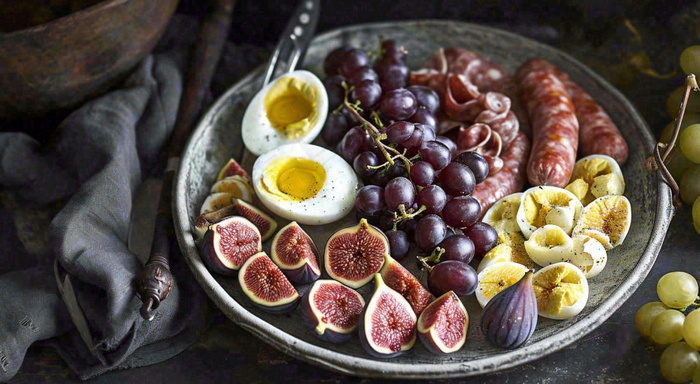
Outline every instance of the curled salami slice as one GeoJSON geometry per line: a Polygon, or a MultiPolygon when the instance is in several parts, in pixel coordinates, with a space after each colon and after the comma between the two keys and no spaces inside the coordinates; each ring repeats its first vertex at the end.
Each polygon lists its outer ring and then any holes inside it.
{"type": "Polygon", "coordinates": [[[613,158],[620,164],[624,164],[628,156],[628,149],[627,144],[620,132],[606,111],[584,90],[564,72],[544,59],[531,59],[526,63],[530,68],[548,71],[558,77],[565,86],[574,106],[579,125],[579,142],[582,155],[600,154],[607,155],[613,158]]]}
{"type": "Polygon", "coordinates": [[[518,71],[516,75],[520,98],[526,106],[529,115],[533,133],[533,147],[528,163],[527,173],[529,182],[533,185],[546,185],[563,187],[568,183],[575,163],[578,144],[579,128],[573,105],[564,85],[555,75],[543,70],[532,70],[526,62],[518,71]]]}
{"type": "Polygon", "coordinates": [[[518,192],[524,188],[526,181],[526,168],[531,147],[529,139],[526,134],[519,131],[510,146],[505,149],[501,155],[501,159],[503,162],[503,167],[497,174],[488,177],[481,183],[476,186],[472,196],[480,202],[482,209],[482,215],[498,200],[510,194],[518,192]]]}

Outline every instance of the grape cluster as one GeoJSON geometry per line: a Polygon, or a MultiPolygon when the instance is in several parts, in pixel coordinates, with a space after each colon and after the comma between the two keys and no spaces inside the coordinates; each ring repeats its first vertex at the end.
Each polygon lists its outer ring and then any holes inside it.
{"type": "Polygon", "coordinates": [[[694,310],[687,315],[683,313],[693,306],[700,306],[700,297],[698,297],[698,282],[691,274],[679,271],[667,273],[657,282],[657,295],[661,301],[650,302],[639,308],[635,316],[635,324],[638,331],[643,335],[665,348],[660,359],[661,374],[668,380],[675,383],[685,383],[692,379],[695,383],[700,377],[700,322],[700,310],[694,310]]]}
{"type": "Polygon", "coordinates": [[[492,227],[478,221],[481,211],[480,203],[470,195],[476,186],[488,176],[489,163],[477,152],[457,153],[457,146],[451,139],[436,135],[437,115],[441,102],[435,91],[425,86],[407,86],[409,70],[404,61],[406,51],[392,40],[381,41],[380,53],[372,68],[366,52],[350,47],[342,47],[330,52],[324,63],[324,68],[329,77],[325,81],[332,111],[322,134],[326,142],[337,147],[339,154],[352,165],[365,184],[356,194],[355,205],[358,214],[379,226],[385,233],[390,243],[391,256],[398,260],[405,258],[414,243],[420,252],[419,263],[429,271],[428,286],[436,297],[451,290],[460,295],[470,295],[477,287],[477,274],[468,263],[476,256],[480,258],[497,244],[497,233],[492,227]]]}
{"type": "MultiPolygon", "coordinates": [[[[686,204],[692,206],[693,223],[696,230],[700,235],[700,97],[691,92],[685,109],[686,113],[682,122],[680,134],[678,138],[678,150],[674,151],[667,164],[674,178],[679,182],[681,199],[686,204]]],[[[700,76],[700,44],[686,48],[680,56],[680,66],[686,74],[700,76]]],[[[666,104],[668,114],[674,118],[678,116],[680,103],[686,90],[686,86],[680,86],[669,97],[666,104]]],[[[671,122],[662,134],[661,141],[669,143],[675,126],[675,122],[671,122]]]]}

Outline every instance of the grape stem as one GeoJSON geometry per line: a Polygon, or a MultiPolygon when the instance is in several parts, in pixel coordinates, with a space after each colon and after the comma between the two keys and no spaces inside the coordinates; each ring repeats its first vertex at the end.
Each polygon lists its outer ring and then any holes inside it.
{"type": "Polygon", "coordinates": [[[425,211],[427,209],[424,205],[415,210],[414,212],[412,208],[409,208],[407,211],[403,203],[397,206],[398,213],[394,211],[394,217],[392,221],[393,223],[393,230],[395,231],[397,230],[397,226],[400,222],[411,219],[425,211]]]}
{"type": "Polygon", "coordinates": [[[648,171],[652,172],[659,170],[667,184],[669,185],[672,191],[673,200],[676,212],[680,209],[682,205],[680,198],[680,192],[679,187],[667,167],[665,163],[667,159],[673,152],[676,145],[687,106],[687,104],[691,91],[699,91],[698,83],[694,74],[689,74],[686,78],[686,87],[684,95],[679,107],[679,112],[671,139],[668,144],[660,142],[656,144],[652,157],[647,158],[645,165],[648,171]],[[663,149],[663,155],[660,153],[663,149]]]}
{"type": "Polygon", "coordinates": [[[429,256],[424,257],[420,257],[417,259],[423,263],[431,262],[434,263],[439,263],[441,259],[442,255],[447,251],[444,248],[437,246],[429,256]]]}
{"type": "Polygon", "coordinates": [[[421,270],[425,269],[429,272],[431,271],[433,267],[428,264],[426,258],[424,257],[419,257],[418,260],[422,265],[423,266],[421,269],[421,270]]]}
{"type": "MultiPolygon", "coordinates": [[[[410,175],[410,168],[413,163],[405,155],[394,148],[382,142],[387,137],[378,128],[360,114],[363,110],[357,105],[349,102],[348,97],[351,90],[344,81],[342,84],[345,91],[344,103],[343,104],[361,123],[362,128],[371,136],[387,161],[391,165],[395,165],[394,157],[388,153],[391,152],[404,163],[407,171],[410,175]]],[[[374,117],[378,120],[378,115],[374,117]]]]}

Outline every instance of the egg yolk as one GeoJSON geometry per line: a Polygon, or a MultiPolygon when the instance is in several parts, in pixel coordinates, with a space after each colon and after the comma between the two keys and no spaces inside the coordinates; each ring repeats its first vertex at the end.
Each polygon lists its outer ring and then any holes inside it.
{"type": "Polygon", "coordinates": [[[265,97],[264,102],[267,118],[275,129],[290,138],[296,138],[304,134],[311,129],[318,119],[317,106],[317,96],[316,89],[308,84],[294,77],[288,76],[279,79],[269,90],[265,97]]]}
{"type": "Polygon", "coordinates": [[[316,196],[325,183],[326,176],[326,172],[323,166],[317,162],[309,159],[292,157],[274,159],[266,168],[261,181],[263,189],[267,192],[278,197],[281,200],[303,201],[316,196]]]}

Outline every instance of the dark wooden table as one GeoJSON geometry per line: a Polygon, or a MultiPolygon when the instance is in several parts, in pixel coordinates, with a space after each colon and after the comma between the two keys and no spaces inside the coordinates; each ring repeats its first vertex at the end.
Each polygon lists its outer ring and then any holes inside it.
{"type": "MultiPolygon", "coordinates": [[[[537,6],[527,5],[525,1],[502,2],[500,7],[484,1],[414,1],[385,3],[378,1],[361,3],[328,1],[323,2],[323,15],[318,29],[323,30],[353,23],[394,19],[423,18],[450,18],[478,22],[519,32],[550,44],[570,53],[597,71],[624,92],[636,106],[657,134],[670,120],[665,111],[665,100],[672,89],[683,83],[680,73],[664,78],[642,73],[652,70],[660,74],[678,71],[678,56],[684,47],[700,41],[693,21],[700,7],[689,1],[665,2],[661,6],[646,0],[623,2],[610,7],[605,1],[573,2],[538,2],[537,6]]],[[[661,382],[658,363],[661,350],[640,336],[634,328],[634,314],[639,306],[656,299],[655,289],[657,280],[668,271],[683,270],[700,277],[700,236],[693,230],[689,207],[684,207],[673,220],[663,248],[651,273],[633,296],[601,326],[573,345],[539,360],[510,370],[464,381],[485,383],[526,382],[597,382],[661,382]]],[[[363,380],[330,372],[293,359],[275,350],[229,321],[217,311],[212,326],[203,333],[195,344],[173,359],[148,367],[108,373],[90,381],[96,383],[111,383],[276,382],[280,380],[298,382],[359,382],[363,380]]],[[[237,6],[231,41],[235,44],[251,44],[268,47],[277,37],[293,5],[240,0],[237,6]]],[[[29,351],[23,366],[11,383],[78,383],[77,377],[51,348],[32,347],[29,351]]],[[[203,11],[201,4],[193,0],[183,0],[180,6],[180,13],[199,14],[203,11]]]]}

